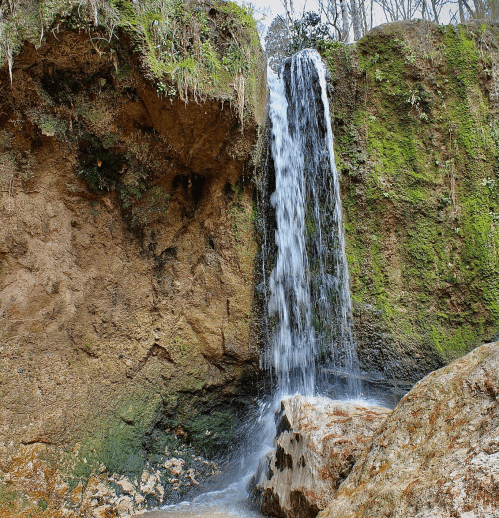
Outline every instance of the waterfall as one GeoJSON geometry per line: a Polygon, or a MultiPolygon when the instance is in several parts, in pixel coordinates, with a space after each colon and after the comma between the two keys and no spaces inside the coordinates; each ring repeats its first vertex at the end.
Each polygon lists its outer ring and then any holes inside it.
{"type": "Polygon", "coordinates": [[[261,509],[261,480],[268,480],[266,468],[276,431],[274,416],[283,396],[297,393],[313,397],[320,389],[321,371],[329,370],[327,388],[335,387],[334,397],[351,399],[360,397],[360,379],[352,322],[352,305],[350,300],[348,270],[345,252],[339,182],[334,160],[333,141],[326,89],[326,71],[317,52],[305,49],[285,62],[279,78],[269,68],[268,76],[270,92],[269,113],[272,127],[271,135],[272,169],[275,173],[275,188],[268,206],[267,195],[273,182],[267,176],[262,185],[262,210],[269,217],[264,219],[262,261],[264,266],[260,288],[268,297],[267,327],[270,334],[269,346],[263,357],[264,364],[275,375],[278,389],[272,400],[261,400],[257,418],[248,419],[246,458],[238,451],[237,464],[233,464],[236,481],[223,489],[198,496],[190,502],[174,506],[161,516],[175,518],[186,516],[233,516],[241,518],[261,518],[260,512],[250,509],[244,498],[249,477],[253,475],[249,484],[251,504],[261,509]],[[275,253],[267,224],[275,216],[275,253]]]}
{"type": "Polygon", "coordinates": [[[317,52],[307,48],[284,62],[279,77],[268,69],[270,94],[269,111],[272,128],[272,152],[275,174],[275,191],[271,197],[276,219],[275,237],[277,254],[268,282],[269,296],[268,305],[271,334],[269,349],[264,359],[266,366],[276,375],[279,395],[298,393],[309,396],[316,392],[319,378],[318,367],[327,365],[332,385],[343,386],[343,397],[358,398],[361,390],[355,340],[352,325],[352,311],[342,218],[339,180],[335,164],[333,141],[326,86],[326,71],[317,52]]]}
{"type": "Polygon", "coordinates": [[[297,135],[292,130],[292,121],[288,120],[288,104],[285,91],[286,83],[269,72],[270,101],[269,112],[272,123],[272,152],[276,177],[276,189],[271,198],[271,202],[275,209],[277,226],[275,237],[277,252],[276,263],[269,279],[270,296],[269,301],[269,314],[271,318],[275,315],[278,320],[272,342],[271,364],[275,370],[280,391],[284,394],[296,391],[308,395],[313,395],[315,383],[315,340],[312,325],[309,272],[305,238],[305,178],[303,172],[304,155],[303,148],[296,140],[297,135]]]}

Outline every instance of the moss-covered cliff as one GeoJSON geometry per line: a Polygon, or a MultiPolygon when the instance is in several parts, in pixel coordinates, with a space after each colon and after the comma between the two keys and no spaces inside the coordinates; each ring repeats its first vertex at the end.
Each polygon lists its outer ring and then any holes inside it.
{"type": "Polygon", "coordinates": [[[252,392],[249,385],[258,365],[258,353],[252,328],[254,257],[256,253],[252,193],[247,184],[265,105],[265,68],[251,14],[232,3],[120,2],[26,2],[2,4],[1,47],[5,59],[0,74],[0,318],[1,322],[0,399],[0,515],[5,516],[60,516],[70,514],[110,516],[166,501],[215,469],[200,459],[228,449],[238,424],[238,416],[252,392]],[[133,482],[133,490],[120,489],[118,480],[124,474],[133,482]],[[164,465],[173,456],[183,467],[164,465]]]}
{"type": "Polygon", "coordinates": [[[342,194],[352,295],[354,299],[361,361],[364,367],[375,368],[386,375],[414,381],[438,365],[465,353],[475,346],[496,336],[499,323],[499,268],[498,245],[499,181],[497,177],[499,151],[498,112],[498,81],[499,33],[497,27],[477,24],[464,26],[437,26],[421,21],[380,26],[354,45],[324,44],[321,50],[331,69],[335,90],[331,104],[338,167],[342,174],[342,194]]]}

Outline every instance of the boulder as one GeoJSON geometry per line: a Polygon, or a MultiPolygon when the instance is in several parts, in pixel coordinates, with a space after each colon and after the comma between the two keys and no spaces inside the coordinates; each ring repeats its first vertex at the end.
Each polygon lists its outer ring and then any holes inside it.
{"type": "Polygon", "coordinates": [[[261,510],[265,515],[289,518],[304,518],[315,517],[328,503],[342,481],[346,478],[360,454],[370,442],[374,433],[386,419],[391,411],[384,408],[331,400],[323,397],[306,398],[299,395],[282,400],[280,412],[276,413],[276,448],[260,463],[260,467],[250,483],[250,499],[253,505],[261,510]]]}
{"type": "Polygon", "coordinates": [[[499,517],[499,343],[484,345],[423,379],[405,396],[375,436],[370,449],[366,450],[327,508],[320,514],[320,518],[374,518],[379,517],[430,518],[488,518],[499,517]]]}

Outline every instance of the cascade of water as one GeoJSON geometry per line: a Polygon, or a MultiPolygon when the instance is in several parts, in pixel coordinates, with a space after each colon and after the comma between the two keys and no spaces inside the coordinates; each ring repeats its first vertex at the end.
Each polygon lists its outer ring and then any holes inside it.
{"type": "MultiPolygon", "coordinates": [[[[268,75],[270,94],[269,113],[272,126],[272,155],[275,174],[275,191],[271,196],[276,222],[275,242],[277,251],[274,266],[270,275],[263,271],[263,290],[268,293],[269,326],[273,335],[263,363],[276,374],[278,391],[273,402],[262,404],[256,426],[252,429],[249,449],[252,453],[248,462],[237,469],[239,481],[220,490],[204,494],[191,501],[165,508],[157,517],[204,516],[228,516],[258,518],[261,514],[251,510],[242,499],[248,475],[255,473],[257,463],[271,447],[270,441],[275,435],[274,413],[283,396],[296,393],[312,397],[316,391],[316,366],[323,359],[348,381],[344,397],[357,398],[360,394],[359,372],[352,326],[352,312],[342,219],[339,181],[334,161],[333,141],[326,89],[325,70],[318,53],[306,49],[285,62],[279,79],[269,68],[268,75]],[[255,443],[261,448],[260,455],[254,455],[255,443]]],[[[267,234],[264,230],[263,264],[269,262],[267,234]]]]}
{"type": "Polygon", "coordinates": [[[277,257],[269,279],[269,315],[275,322],[269,353],[266,358],[267,366],[275,372],[280,395],[294,393],[314,395],[316,380],[316,364],[322,360],[331,364],[333,372],[348,380],[345,397],[358,398],[361,390],[354,335],[352,328],[352,312],[343,228],[339,181],[334,158],[332,130],[327,97],[325,69],[317,52],[309,49],[300,52],[284,63],[279,78],[269,70],[270,105],[269,112],[272,125],[272,152],[274,163],[276,189],[271,199],[276,215],[276,235],[277,257]]]}
{"type": "Polygon", "coordinates": [[[272,196],[271,201],[275,208],[277,227],[275,238],[278,251],[275,265],[269,279],[270,298],[269,303],[269,315],[277,317],[277,324],[269,358],[277,376],[278,387],[282,395],[296,391],[308,395],[313,395],[315,380],[315,343],[313,330],[309,288],[308,265],[305,237],[305,185],[303,171],[304,156],[302,147],[295,142],[288,118],[288,104],[285,91],[285,82],[269,72],[270,101],[269,112],[272,123],[272,152],[276,177],[276,190],[272,196]]]}

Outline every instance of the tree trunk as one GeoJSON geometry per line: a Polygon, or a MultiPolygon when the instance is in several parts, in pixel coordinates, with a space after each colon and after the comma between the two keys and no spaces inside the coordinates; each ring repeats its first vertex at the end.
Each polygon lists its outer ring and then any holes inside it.
{"type": "Polygon", "coordinates": [[[434,15],[434,21],[438,24],[440,23],[439,20],[437,9],[436,2],[435,0],[431,0],[431,3],[434,15]]]}
{"type": "Polygon", "coordinates": [[[350,29],[349,16],[347,1],[348,0],[340,0],[341,11],[342,15],[342,28],[341,41],[348,41],[350,29]]]}
{"type": "Polygon", "coordinates": [[[464,13],[463,4],[462,0],[458,0],[459,10],[460,23],[463,24],[465,21],[464,13]]]}
{"type": "Polygon", "coordinates": [[[350,8],[352,20],[353,29],[354,37],[354,41],[359,40],[362,36],[361,19],[357,0],[350,0],[350,8]]]}

